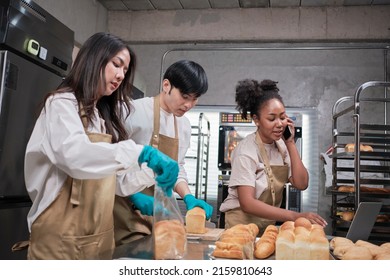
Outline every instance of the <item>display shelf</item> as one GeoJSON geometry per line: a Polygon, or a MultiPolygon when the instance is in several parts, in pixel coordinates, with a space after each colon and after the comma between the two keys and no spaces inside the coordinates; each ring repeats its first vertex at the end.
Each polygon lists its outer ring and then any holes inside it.
{"type": "Polygon", "coordinates": [[[332,129],[332,144],[333,152],[331,156],[333,165],[332,170],[333,179],[330,193],[332,197],[331,213],[332,225],[332,236],[345,236],[352,222],[341,219],[339,214],[342,210],[355,211],[360,202],[367,201],[380,201],[383,205],[368,240],[377,243],[390,242],[390,219],[390,197],[390,127],[387,123],[387,104],[390,100],[387,96],[387,91],[390,86],[390,82],[373,81],[362,84],[356,91],[354,96],[348,96],[341,98],[334,104],[332,114],[333,118],[332,129]],[[370,106],[374,108],[383,108],[379,113],[376,121],[369,120],[367,113],[361,113],[370,106]],[[353,192],[342,192],[337,189],[342,185],[354,186],[353,192]],[[352,142],[355,148],[354,152],[345,152],[345,146],[352,142]],[[360,150],[361,145],[367,145],[372,147],[374,151],[370,152],[360,150]],[[368,92],[372,95],[380,93],[384,97],[360,97],[368,92]],[[367,189],[368,185],[376,189],[367,189]],[[379,221],[380,214],[383,219],[379,221]],[[374,123],[367,123],[369,121],[374,123]]]}

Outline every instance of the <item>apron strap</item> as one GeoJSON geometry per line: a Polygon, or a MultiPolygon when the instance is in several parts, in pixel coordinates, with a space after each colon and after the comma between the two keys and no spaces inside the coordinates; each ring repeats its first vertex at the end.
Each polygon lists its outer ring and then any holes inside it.
{"type": "Polygon", "coordinates": [[[158,149],[159,139],[160,118],[160,112],[159,95],[158,95],[154,97],[154,120],[152,137],[150,141],[150,145],[157,149],[158,149]]]}
{"type": "MultiPolygon", "coordinates": [[[[155,96],[154,97],[154,106],[153,108],[154,112],[153,131],[152,136],[150,141],[150,145],[157,149],[158,149],[159,145],[160,125],[160,102],[159,95],[155,96]]],[[[178,138],[178,129],[177,125],[176,116],[173,116],[174,118],[175,138],[178,138]]]]}
{"type": "Polygon", "coordinates": [[[284,164],[286,164],[285,160],[287,156],[286,154],[282,149],[279,143],[277,142],[279,141],[275,141],[275,143],[278,149],[280,154],[281,154],[284,164]]]}
{"type": "MultiPolygon", "coordinates": [[[[77,206],[80,204],[81,196],[82,190],[81,192],[82,186],[81,181],[73,178],[71,185],[72,183],[71,190],[72,188],[70,199],[70,203],[75,206],[77,206]]],[[[70,178],[69,176],[68,178],[70,178]]]]}
{"type": "MultiPolygon", "coordinates": [[[[68,176],[68,180],[72,181],[66,183],[71,184],[71,188],[70,203],[75,206],[76,206],[80,205],[82,190],[83,185],[82,180],[75,179],[68,176]]],[[[91,142],[97,142],[96,137],[103,137],[105,140],[105,142],[111,142],[111,135],[103,135],[100,133],[89,133],[87,130],[87,118],[86,118],[84,109],[82,103],[79,103],[79,115],[83,124],[85,132],[88,136],[91,142]]],[[[104,130],[103,124],[102,126],[102,130],[104,130]]]]}
{"type": "Polygon", "coordinates": [[[265,165],[265,171],[267,179],[268,185],[270,186],[273,204],[274,207],[276,198],[275,197],[275,190],[273,182],[274,178],[271,167],[270,166],[270,162],[264,145],[258,132],[256,132],[256,141],[258,145],[261,157],[262,157],[264,165],[265,165]]]}

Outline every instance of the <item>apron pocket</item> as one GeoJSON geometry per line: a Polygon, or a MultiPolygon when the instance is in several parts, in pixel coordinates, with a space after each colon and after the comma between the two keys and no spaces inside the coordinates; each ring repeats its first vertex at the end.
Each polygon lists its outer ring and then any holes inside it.
{"type": "Polygon", "coordinates": [[[87,260],[104,259],[112,259],[113,249],[114,251],[114,236],[113,229],[101,233],[92,235],[80,236],[62,236],[62,244],[61,248],[63,259],[87,260]]]}

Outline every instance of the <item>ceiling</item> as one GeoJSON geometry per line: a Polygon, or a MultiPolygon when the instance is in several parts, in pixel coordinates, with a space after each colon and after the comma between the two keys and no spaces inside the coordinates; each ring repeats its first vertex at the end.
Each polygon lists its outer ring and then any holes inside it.
{"type": "Polygon", "coordinates": [[[390,0],[98,0],[108,11],[134,11],[157,10],[175,10],[198,9],[216,9],[239,8],[254,8],[277,7],[314,7],[349,6],[360,6],[383,5],[390,5],[390,0]]]}

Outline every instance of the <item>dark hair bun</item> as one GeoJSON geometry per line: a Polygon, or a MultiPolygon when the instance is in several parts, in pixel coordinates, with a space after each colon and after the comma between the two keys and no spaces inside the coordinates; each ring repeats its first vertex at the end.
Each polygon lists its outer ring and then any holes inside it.
{"type": "Polygon", "coordinates": [[[260,85],[261,89],[265,91],[270,90],[274,90],[279,91],[279,88],[278,90],[277,83],[279,83],[268,79],[261,81],[260,85]]]}

